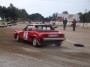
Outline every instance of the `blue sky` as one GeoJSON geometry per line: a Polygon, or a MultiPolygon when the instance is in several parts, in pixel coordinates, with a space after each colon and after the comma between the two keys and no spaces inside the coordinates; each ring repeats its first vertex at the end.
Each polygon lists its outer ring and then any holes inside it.
{"type": "Polygon", "coordinates": [[[52,14],[57,12],[58,13],[62,13],[64,11],[68,11],[70,15],[71,14],[78,14],[76,13],[80,12],[84,13],[86,8],[88,12],[90,9],[90,0],[0,0],[0,5],[2,6],[6,6],[7,8],[10,4],[11,2],[15,7],[23,9],[27,9],[25,10],[30,14],[35,13],[39,13],[43,15],[45,17],[52,15],[52,14]]]}

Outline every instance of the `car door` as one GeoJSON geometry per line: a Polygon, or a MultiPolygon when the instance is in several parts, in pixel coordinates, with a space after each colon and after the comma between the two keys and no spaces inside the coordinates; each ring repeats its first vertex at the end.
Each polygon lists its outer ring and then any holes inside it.
{"type": "Polygon", "coordinates": [[[25,40],[29,40],[29,36],[31,32],[32,34],[32,25],[30,25],[26,27],[23,35],[23,39],[25,40]]]}

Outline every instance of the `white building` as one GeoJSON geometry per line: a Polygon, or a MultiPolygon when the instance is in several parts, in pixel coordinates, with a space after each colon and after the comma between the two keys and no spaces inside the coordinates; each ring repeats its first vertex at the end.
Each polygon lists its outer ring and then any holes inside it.
{"type": "Polygon", "coordinates": [[[75,14],[58,14],[58,21],[61,17],[62,19],[62,20],[66,18],[67,18],[68,22],[74,21],[72,20],[75,19],[78,21],[81,19],[79,19],[79,15],[75,14]]]}
{"type": "Polygon", "coordinates": [[[70,23],[74,20],[72,19],[76,19],[78,23],[80,19],[79,20],[79,15],[75,14],[58,14],[57,21],[51,21],[50,24],[56,23],[54,24],[58,25],[62,25],[64,23],[62,23],[65,18],[67,18],[68,24],[72,24],[70,23]]]}

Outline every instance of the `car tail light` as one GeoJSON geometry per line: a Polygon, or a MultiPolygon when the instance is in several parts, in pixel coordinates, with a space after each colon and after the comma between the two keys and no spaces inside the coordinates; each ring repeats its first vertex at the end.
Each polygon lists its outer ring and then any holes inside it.
{"type": "Polygon", "coordinates": [[[44,38],[47,38],[49,36],[46,34],[44,34],[44,38]]]}
{"type": "Polygon", "coordinates": [[[60,39],[61,38],[64,38],[64,34],[59,34],[60,39]]]}

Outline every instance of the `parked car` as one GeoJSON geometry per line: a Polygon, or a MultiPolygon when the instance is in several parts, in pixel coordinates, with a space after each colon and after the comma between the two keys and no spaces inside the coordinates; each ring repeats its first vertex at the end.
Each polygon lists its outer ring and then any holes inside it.
{"type": "Polygon", "coordinates": [[[11,21],[7,23],[7,26],[10,26],[17,25],[15,20],[11,20],[11,21]]]}
{"type": "Polygon", "coordinates": [[[0,23],[0,27],[3,28],[3,27],[7,27],[6,23],[0,23]]]}
{"type": "Polygon", "coordinates": [[[27,25],[24,29],[20,31],[16,31],[14,32],[14,36],[17,42],[20,42],[21,40],[25,40],[29,42],[32,42],[33,43],[33,47],[34,45],[35,47],[41,45],[41,46],[44,45],[51,44],[55,44],[57,46],[61,46],[62,43],[65,39],[65,34],[61,33],[63,32],[55,31],[55,30],[52,25],[40,24],[29,24],[31,25],[27,25]]]}
{"type": "Polygon", "coordinates": [[[7,23],[7,26],[12,26],[12,23],[8,22],[10,23],[7,23]]]}

